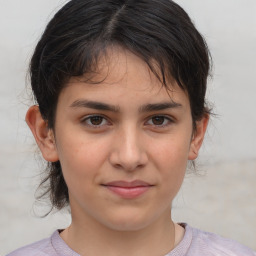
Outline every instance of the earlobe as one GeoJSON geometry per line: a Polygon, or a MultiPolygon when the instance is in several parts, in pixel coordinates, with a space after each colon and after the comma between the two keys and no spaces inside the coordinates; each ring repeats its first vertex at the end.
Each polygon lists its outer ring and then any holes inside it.
{"type": "Polygon", "coordinates": [[[209,119],[209,115],[207,113],[202,119],[196,122],[196,129],[193,135],[193,137],[191,141],[189,153],[188,159],[191,160],[195,160],[197,157],[200,149],[203,142],[205,133],[207,129],[209,119]]]}
{"type": "Polygon", "coordinates": [[[33,134],[37,144],[38,145],[43,156],[45,160],[51,162],[55,162],[59,160],[57,151],[54,137],[53,130],[48,128],[48,126],[47,122],[43,119],[38,106],[31,106],[28,110],[25,118],[26,122],[30,129],[33,134]]]}

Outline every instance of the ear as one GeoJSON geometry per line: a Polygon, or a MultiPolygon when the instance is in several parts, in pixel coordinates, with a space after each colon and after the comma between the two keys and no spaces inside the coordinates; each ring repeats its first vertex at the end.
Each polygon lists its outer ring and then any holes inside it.
{"type": "Polygon", "coordinates": [[[203,118],[201,120],[197,121],[196,122],[196,128],[193,135],[190,146],[189,154],[188,159],[191,160],[195,160],[197,157],[201,146],[203,142],[204,137],[208,124],[209,119],[209,115],[207,114],[205,114],[203,118]]]}
{"type": "Polygon", "coordinates": [[[55,162],[59,160],[56,147],[53,130],[48,128],[47,120],[46,122],[42,117],[38,106],[32,106],[28,109],[25,120],[33,134],[36,141],[45,160],[49,162],[55,162]]]}

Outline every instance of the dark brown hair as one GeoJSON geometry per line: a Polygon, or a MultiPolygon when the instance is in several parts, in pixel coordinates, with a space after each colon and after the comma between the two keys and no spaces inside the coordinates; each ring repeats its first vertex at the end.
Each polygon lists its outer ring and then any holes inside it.
{"type": "MultiPolygon", "coordinates": [[[[206,88],[210,65],[210,54],[204,39],[197,30],[184,10],[172,0],[72,0],[67,3],[63,8],[58,11],[49,23],[36,47],[30,63],[30,74],[32,89],[42,116],[48,123],[49,129],[54,129],[56,107],[59,94],[71,77],[78,76],[89,73],[97,66],[97,60],[106,52],[107,48],[117,46],[128,50],[135,54],[145,61],[151,70],[168,90],[166,81],[171,77],[175,80],[182,89],[187,92],[190,101],[193,124],[209,112],[206,106],[205,99],[206,88]]],[[[40,185],[45,188],[40,196],[50,195],[52,206],[60,209],[69,204],[68,188],[63,177],[60,162],[48,163],[47,175],[40,185]]]]}

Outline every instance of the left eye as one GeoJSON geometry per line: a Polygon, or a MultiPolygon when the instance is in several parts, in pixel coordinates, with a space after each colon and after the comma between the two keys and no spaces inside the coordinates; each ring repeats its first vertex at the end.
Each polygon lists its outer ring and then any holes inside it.
{"type": "Polygon", "coordinates": [[[152,116],[154,117],[150,118],[148,122],[147,123],[147,124],[155,126],[165,126],[171,123],[172,121],[171,119],[165,116],[152,116]]]}
{"type": "Polygon", "coordinates": [[[82,122],[89,126],[96,127],[98,127],[108,124],[108,122],[104,117],[95,115],[93,116],[89,116],[83,119],[82,122]]]}

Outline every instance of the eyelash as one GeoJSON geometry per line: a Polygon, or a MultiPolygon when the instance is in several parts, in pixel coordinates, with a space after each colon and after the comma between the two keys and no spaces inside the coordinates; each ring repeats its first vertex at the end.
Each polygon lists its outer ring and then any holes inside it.
{"type": "MultiPolygon", "coordinates": [[[[163,118],[164,120],[164,124],[158,124],[160,125],[155,124],[151,123],[153,124],[148,124],[158,128],[164,128],[168,126],[173,123],[174,123],[174,120],[168,116],[162,115],[155,115],[149,118],[151,119],[148,120],[153,120],[155,118],[163,118]]],[[[146,122],[149,123],[149,121],[146,122]]]]}
{"type": "MultiPolygon", "coordinates": [[[[110,123],[107,118],[101,115],[91,115],[87,116],[81,120],[81,123],[84,124],[89,127],[94,128],[101,128],[110,125],[110,123]],[[99,119],[103,121],[98,124],[99,125],[92,124],[92,118],[101,118],[99,119]],[[101,123],[104,122],[103,124],[101,123]],[[91,123],[88,123],[89,122],[91,123]]],[[[168,116],[162,115],[154,115],[149,118],[145,124],[147,125],[145,126],[151,126],[159,128],[164,128],[168,126],[173,123],[174,123],[174,120],[168,116]],[[155,124],[151,121],[155,118],[163,118],[164,124],[155,124]]]]}
{"type": "Polygon", "coordinates": [[[109,125],[110,123],[107,119],[107,118],[101,115],[91,115],[87,116],[81,120],[81,123],[84,124],[89,127],[96,128],[101,128],[106,125],[109,125]],[[105,123],[106,121],[106,123],[102,125],[102,121],[100,124],[96,125],[92,124],[92,118],[101,118],[105,123]],[[90,124],[88,123],[89,121],[90,123],[90,124]]]}

